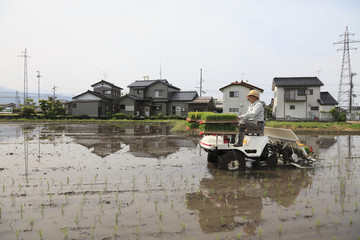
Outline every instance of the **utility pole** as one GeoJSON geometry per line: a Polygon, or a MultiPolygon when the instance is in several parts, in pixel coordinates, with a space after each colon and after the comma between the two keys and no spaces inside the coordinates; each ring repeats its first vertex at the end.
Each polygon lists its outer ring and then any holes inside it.
{"type": "Polygon", "coordinates": [[[54,85],[53,89],[52,87],[53,91],[53,100],[55,103],[56,95],[56,88],[58,88],[54,85]]]}
{"type": "Polygon", "coordinates": [[[15,100],[16,108],[18,108],[20,103],[20,99],[17,89],[16,91],[16,95],[15,100]]]}
{"type": "Polygon", "coordinates": [[[38,102],[39,104],[40,96],[40,78],[43,76],[40,75],[40,71],[37,71],[38,85],[38,102]]]}
{"type": "Polygon", "coordinates": [[[202,77],[202,67],[200,70],[200,98],[202,95],[202,80],[203,82],[202,77]]]}
{"type": "Polygon", "coordinates": [[[25,106],[26,100],[28,97],[28,76],[27,71],[28,73],[27,66],[27,58],[29,58],[31,57],[27,55],[27,50],[25,47],[25,51],[22,52],[22,55],[18,55],[18,57],[23,57],[24,59],[24,101],[23,103],[25,106]]]}
{"type": "Polygon", "coordinates": [[[349,112],[351,115],[352,103],[352,90],[353,86],[352,81],[352,75],[350,59],[350,50],[356,50],[356,48],[350,47],[350,44],[360,42],[355,40],[349,39],[349,36],[353,36],[356,34],[348,32],[348,28],[346,25],[346,28],[345,33],[340,35],[340,37],[344,37],[344,40],[337,42],[333,43],[336,44],[343,44],[343,48],[337,49],[337,51],[343,51],[343,55],[341,72],[340,79],[338,97],[338,104],[340,108],[342,108],[340,107],[346,108],[348,102],[349,112]]]}

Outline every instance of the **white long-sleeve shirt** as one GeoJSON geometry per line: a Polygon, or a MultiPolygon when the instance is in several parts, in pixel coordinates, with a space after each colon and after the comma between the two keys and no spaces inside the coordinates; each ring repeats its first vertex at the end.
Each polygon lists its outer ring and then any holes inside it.
{"type": "Polygon", "coordinates": [[[257,100],[248,107],[247,113],[240,115],[241,118],[245,120],[252,120],[256,122],[260,121],[264,121],[264,108],[262,104],[259,100],[257,100]]]}

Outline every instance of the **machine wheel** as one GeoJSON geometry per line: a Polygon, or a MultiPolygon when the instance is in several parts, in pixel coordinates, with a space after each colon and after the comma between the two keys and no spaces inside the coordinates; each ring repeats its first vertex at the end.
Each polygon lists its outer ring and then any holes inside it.
{"type": "Polygon", "coordinates": [[[267,162],[267,166],[270,168],[276,168],[277,166],[278,159],[277,158],[276,153],[273,146],[271,144],[267,144],[265,148],[261,157],[261,160],[265,160],[267,162]]]}
{"type": "Polygon", "coordinates": [[[232,150],[234,151],[228,151],[221,156],[220,159],[219,163],[218,168],[222,170],[245,170],[246,162],[244,153],[241,152],[236,150],[232,150]]]}
{"type": "Polygon", "coordinates": [[[216,152],[210,151],[209,150],[207,157],[207,161],[212,163],[216,163],[218,160],[218,154],[216,152]]]}
{"type": "Polygon", "coordinates": [[[267,164],[269,168],[276,168],[277,166],[277,164],[278,160],[276,155],[274,154],[268,156],[267,164]]]}

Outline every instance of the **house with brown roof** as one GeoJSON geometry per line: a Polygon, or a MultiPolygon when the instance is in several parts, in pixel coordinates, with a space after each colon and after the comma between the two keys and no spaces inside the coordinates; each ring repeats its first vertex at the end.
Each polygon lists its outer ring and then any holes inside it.
{"type": "Polygon", "coordinates": [[[329,92],[321,92],[320,88],[325,85],[316,77],[275,77],[273,80],[272,89],[274,92],[273,113],[273,117],[278,120],[298,120],[305,121],[324,120],[324,121],[332,119],[328,112],[338,104],[336,100],[331,95],[329,92]]]}
{"type": "Polygon", "coordinates": [[[204,112],[212,112],[216,111],[216,106],[214,98],[210,96],[203,96],[199,97],[190,103],[189,101],[189,112],[197,112],[195,111],[204,112]]]}
{"type": "MultiPolygon", "coordinates": [[[[231,113],[242,114],[246,113],[249,106],[250,106],[250,102],[248,101],[246,96],[249,92],[251,90],[257,90],[260,94],[264,92],[264,90],[260,88],[243,81],[239,82],[237,81],[221,88],[220,89],[223,93],[223,113],[231,113]]],[[[261,96],[260,99],[261,101],[261,96]]]]}
{"type": "Polygon", "coordinates": [[[102,80],[90,86],[93,87],[93,91],[89,90],[74,97],[72,101],[68,105],[69,114],[76,116],[81,116],[83,115],[91,117],[105,117],[108,112],[119,112],[119,105],[118,101],[121,95],[122,88],[115,85],[106,81],[102,80]]]}

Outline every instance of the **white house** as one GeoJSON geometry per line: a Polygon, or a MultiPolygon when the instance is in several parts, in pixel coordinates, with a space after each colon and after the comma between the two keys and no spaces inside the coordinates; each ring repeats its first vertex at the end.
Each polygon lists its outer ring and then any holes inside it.
{"type": "Polygon", "coordinates": [[[242,81],[240,82],[236,81],[224,87],[220,88],[220,91],[224,92],[223,93],[223,113],[231,113],[242,114],[246,113],[248,108],[250,105],[250,103],[247,99],[246,95],[248,94],[250,90],[257,90],[259,93],[263,93],[264,90],[260,88],[247,83],[242,81]]]}
{"type": "Polygon", "coordinates": [[[273,117],[278,120],[303,120],[307,121],[320,120],[330,120],[331,116],[323,111],[329,112],[331,108],[334,108],[337,103],[335,99],[327,92],[320,93],[320,87],[324,85],[317,77],[275,77],[273,80],[272,89],[274,92],[273,113],[273,117]]]}

